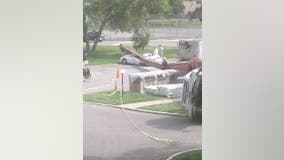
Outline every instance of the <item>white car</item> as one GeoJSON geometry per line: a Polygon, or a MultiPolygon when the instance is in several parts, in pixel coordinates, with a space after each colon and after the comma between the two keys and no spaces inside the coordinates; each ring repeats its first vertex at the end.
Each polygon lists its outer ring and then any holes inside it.
{"type": "Polygon", "coordinates": [[[120,62],[124,64],[130,64],[139,65],[143,65],[143,62],[142,62],[138,59],[134,56],[136,55],[131,54],[129,55],[124,55],[120,58],[120,62]]]}

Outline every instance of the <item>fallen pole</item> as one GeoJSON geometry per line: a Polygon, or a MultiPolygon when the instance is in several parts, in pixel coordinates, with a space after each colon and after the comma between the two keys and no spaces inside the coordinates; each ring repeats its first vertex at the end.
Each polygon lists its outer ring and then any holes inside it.
{"type": "Polygon", "coordinates": [[[162,63],[157,62],[153,60],[148,59],[142,55],[130,49],[125,47],[121,44],[120,45],[120,50],[121,50],[123,54],[134,54],[136,58],[143,62],[146,65],[161,69],[163,70],[168,69],[173,69],[178,70],[182,72],[187,73],[193,70],[202,66],[202,61],[201,59],[197,57],[192,59],[188,61],[179,62],[173,63],[168,63],[164,58],[162,63]]]}

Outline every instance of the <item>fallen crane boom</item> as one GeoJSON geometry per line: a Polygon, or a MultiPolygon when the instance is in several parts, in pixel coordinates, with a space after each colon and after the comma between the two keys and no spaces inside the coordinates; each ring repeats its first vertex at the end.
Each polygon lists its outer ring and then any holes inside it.
{"type": "Polygon", "coordinates": [[[168,63],[164,58],[162,63],[157,62],[153,60],[148,59],[140,54],[123,46],[124,45],[120,44],[120,50],[121,50],[123,54],[133,54],[141,61],[146,65],[155,67],[163,70],[168,69],[173,69],[181,71],[187,73],[193,70],[194,69],[199,68],[201,65],[202,67],[202,60],[199,58],[194,58],[188,61],[179,62],[173,63],[168,63]]]}

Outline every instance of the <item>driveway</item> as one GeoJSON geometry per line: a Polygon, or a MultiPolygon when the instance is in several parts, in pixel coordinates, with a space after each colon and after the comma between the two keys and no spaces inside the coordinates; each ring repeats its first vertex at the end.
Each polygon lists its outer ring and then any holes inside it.
{"type": "Polygon", "coordinates": [[[100,91],[113,90],[114,88],[114,84],[113,79],[115,79],[116,72],[116,68],[118,67],[125,70],[124,82],[125,86],[124,88],[126,91],[129,90],[129,82],[128,75],[131,73],[141,72],[145,72],[159,70],[159,69],[153,67],[145,66],[126,65],[118,64],[110,64],[108,65],[103,65],[89,66],[89,67],[91,71],[92,78],[83,83],[84,94],[85,93],[100,91]]]}
{"type": "Polygon", "coordinates": [[[112,108],[103,106],[89,105],[84,104],[84,160],[164,160],[172,154],[183,150],[197,148],[201,148],[201,130],[202,128],[200,124],[193,124],[185,117],[179,117],[145,113],[140,112],[128,111],[123,112],[121,109],[112,108]],[[133,126],[130,122],[134,123],[138,128],[153,136],[161,138],[165,138],[173,140],[175,142],[167,144],[155,141],[141,133],[138,129],[133,126]]]}

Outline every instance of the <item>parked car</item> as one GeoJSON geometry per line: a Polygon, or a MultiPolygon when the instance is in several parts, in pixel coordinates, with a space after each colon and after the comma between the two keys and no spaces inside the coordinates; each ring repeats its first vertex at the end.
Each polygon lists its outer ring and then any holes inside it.
{"type": "MultiPolygon", "coordinates": [[[[98,34],[98,32],[94,31],[90,31],[92,32],[88,32],[87,34],[89,41],[93,41],[97,38],[98,34]]],[[[99,38],[99,42],[102,42],[104,40],[104,36],[102,33],[99,38]]],[[[86,41],[84,38],[84,43],[86,41]]]]}
{"type": "Polygon", "coordinates": [[[136,58],[134,54],[126,54],[128,55],[124,55],[120,58],[120,62],[124,64],[130,64],[139,65],[143,65],[143,61],[142,63],[138,58],[136,58]]]}

